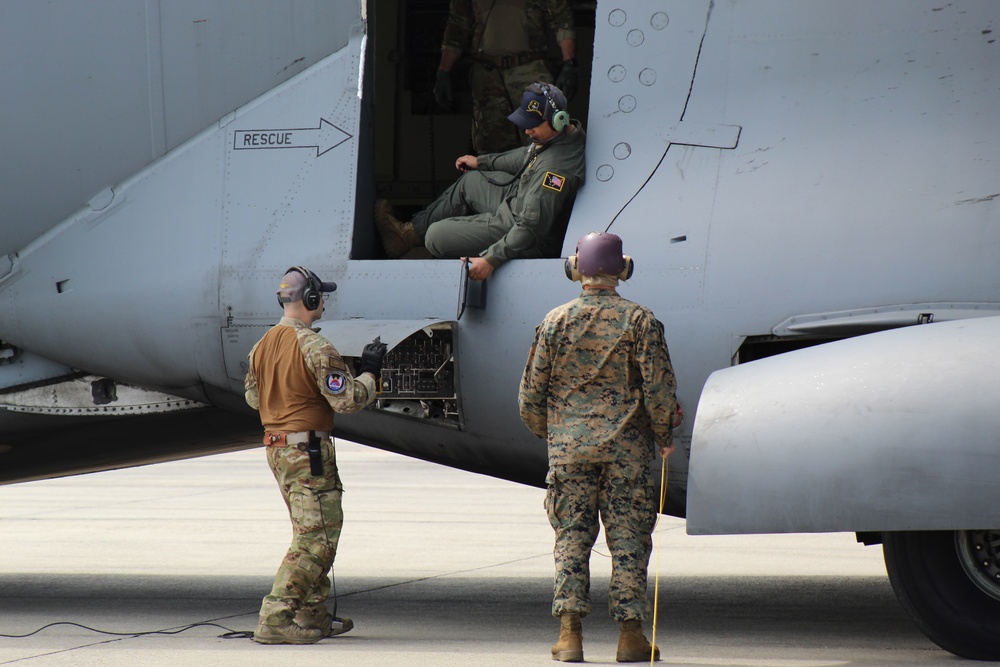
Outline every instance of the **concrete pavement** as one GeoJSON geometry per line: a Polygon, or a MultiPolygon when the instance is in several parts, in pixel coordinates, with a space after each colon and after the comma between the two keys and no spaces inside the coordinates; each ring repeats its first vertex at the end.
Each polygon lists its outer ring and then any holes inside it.
{"type": "MultiPolygon", "coordinates": [[[[122,635],[101,634],[76,625],[56,624],[26,638],[0,637],[0,665],[213,665],[289,665],[317,661],[348,665],[552,665],[548,649],[557,636],[557,623],[549,614],[552,574],[552,533],[542,509],[543,491],[426,463],[341,441],[337,453],[345,487],[345,527],[335,568],[340,613],[355,619],[353,632],[309,646],[260,646],[247,639],[221,639],[224,630],[252,631],[258,607],[291,536],[285,509],[260,450],[0,488],[0,635],[24,635],[52,623],[74,623],[122,635]]],[[[834,665],[954,665],[959,661],[927,640],[903,613],[889,587],[879,549],[857,545],[852,534],[689,537],[682,521],[664,517],[656,535],[650,586],[659,567],[658,637],[666,664],[807,667],[834,665]]],[[[613,664],[617,629],[607,616],[605,602],[610,563],[602,535],[592,561],[595,613],[583,620],[587,663],[613,664]]]]}

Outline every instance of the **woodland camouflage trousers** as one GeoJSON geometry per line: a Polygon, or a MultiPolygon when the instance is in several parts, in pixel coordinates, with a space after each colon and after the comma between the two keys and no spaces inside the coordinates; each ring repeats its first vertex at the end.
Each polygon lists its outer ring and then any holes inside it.
{"type": "Polygon", "coordinates": [[[612,559],[612,572],[609,591],[609,612],[614,621],[646,619],[650,606],[646,592],[647,570],[652,544],[651,534],[656,518],[656,496],[647,462],[624,462],[551,466],[547,477],[546,510],[555,534],[554,556],[556,568],[552,612],[557,617],[564,612],[576,612],[584,616],[591,612],[589,562],[592,548],[599,533],[598,517],[604,524],[607,543],[612,559]]]}

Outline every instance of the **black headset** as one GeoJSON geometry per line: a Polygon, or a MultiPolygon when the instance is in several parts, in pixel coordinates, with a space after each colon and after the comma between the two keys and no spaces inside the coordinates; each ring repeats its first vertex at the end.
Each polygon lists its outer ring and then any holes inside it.
{"type": "MultiPolygon", "coordinates": [[[[303,304],[307,310],[314,311],[318,309],[323,300],[322,287],[318,278],[309,270],[301,266],[293,266],[286,270],[285,274],[296,272],[301,274],[306,280],[306,285],[303,290],[302,299],[303,304]]],[[[284,300],[279,294],[278,298],[279,306],[293,301],[293,299],[286,297],[284,300]]]]}
{"type": "Polygon", "coordinates": [[[570,115],[566,110],[560,109],[550,95],[550,89],[548,85],[540,83],[541,91],[547,102],[547,109],[552,109],[546,118],[554,131],[561,132],[567,128],[571,121],[570,115]]]}

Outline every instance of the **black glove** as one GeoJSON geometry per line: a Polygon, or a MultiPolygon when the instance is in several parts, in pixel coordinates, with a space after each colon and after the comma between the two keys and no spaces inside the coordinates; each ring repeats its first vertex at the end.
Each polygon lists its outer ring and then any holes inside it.
{"type": "Polygon", "coordinates": [[[578,88],[579,76],[578,66],[575,59],[565,60],[554,84],[565,96],[568,102],[574,97],[578,88]]]}
{"type": "Polygon", "coordinates": [[[451,77],[451,72],[437,70],[436,79],[433,90],[434,96],[437,104],[446,110],[451,111],[453,107],[453,89],[451,77]]]}
{"type": "Polygon", "coordinates": [[[387,352],[387,345],[380,341],[380,336],[373,340],[374,341],[364,346],[361,360],[360,369],[362,373],[368,372],[373,374],[377,380],[380,378],[381,370],[384,357],[387,352]]]}

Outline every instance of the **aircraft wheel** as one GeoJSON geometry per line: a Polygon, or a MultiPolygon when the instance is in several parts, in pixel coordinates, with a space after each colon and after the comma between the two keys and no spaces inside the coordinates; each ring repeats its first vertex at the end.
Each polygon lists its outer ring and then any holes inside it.
{"type": "Polygon", "coordinates": [[[883,535],[883,551],[890,582],[903,607],[927,636],[942,648],[962,657],[979,660],[1000,660],[1000,567],[1000,530],[979,530],[978,531],[888,532],[883,535]]]}

